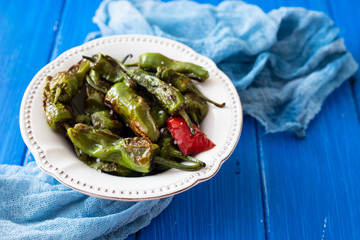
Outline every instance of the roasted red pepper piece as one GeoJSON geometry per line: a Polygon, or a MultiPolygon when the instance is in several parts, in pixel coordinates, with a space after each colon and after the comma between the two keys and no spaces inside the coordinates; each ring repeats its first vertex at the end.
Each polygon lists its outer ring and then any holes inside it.
{"type": "Polygon", "coordinates": [[[179,117],[172,117],[167,120],[167,127],[171,133],[172,137],[176,142],[182,154],[185,156],[211,149],[216,146],[212,141],[207,138],[206,134],[201,131],[194,123],[193,126],[195,134],[191,136],[189,127],[188,127],[186,122],[183,118],[179,117]]]}

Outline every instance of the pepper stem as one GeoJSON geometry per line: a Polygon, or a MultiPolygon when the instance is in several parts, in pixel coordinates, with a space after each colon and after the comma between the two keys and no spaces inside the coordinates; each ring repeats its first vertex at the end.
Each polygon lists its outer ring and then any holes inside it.
{"type": "Polygon", "coordinates": [[[96,62],[96,58],[92,57],[84,56],[85,55],[81,56],[85,59],[86,59],[92,62],[96,62]]]}
{"type": "Polygon", "coordinates": [[[187,113],[186,114],[185,110],[180,110],[178,113],[186,122],[191,132],[191,136],[194,136],[195,134],[193,127],[192,121],[191,120],[187,113]]]}
{"type": "Polygon", "coordinates": [[[138,67],[139,63],[137,62],[134,63],[126,64],[126,67],[138,67]]]}
{"type": "Polygon", "coordinates": [[[188,84],[191,86],[188,86],[188,90],[189,90],[194,93],[201,98],[206,101],[211,103],[216,106],[221,108],[225,106],[225,102],[220,104],[221,103],[218,103],[210,99],[204,95],[202,94],[200,90],[195,87],[197,86],[190,84],[192,85],[188,84]]]}
{"type": "Polygon", "coordinates": [[[187,165],[179,163],[178,162],[166,159],[156,156],[155,156],[153,161],[157,164],[168,167],[186,171],[196,171],[202,168],[201,164],[198,163],[193,165],[187,165]]]}
{"type": "Polygon", "coordinates": [[[205,163],[198,159],[191,156],[183,156],[180,151],[174,149],[170,149],[169,155],[173,157],[178,158],[183,160],[192,162],[196,164],[200,164],[202,166],[200,167],[205,167],[206,165],[205,163]]]}
{"type": "Polygon", "coordinates": [[[62,89],[59,87],[58,87],[55,92],[54,101],[52,102],[57,103],[58,100],[62,92],[62,89]]]}
{"type": "Polygon", "coordinates": [[[105,94],[107,94],[108,91],[106,89],[99,87],[87,74],[86,79],[87,83],[92,87],[97,90],[105,94]]]}
{"type": "Polygon", "coordinates": [[[64,123],[63,125],[66,130],[71,127],[68,123],[64,123]]]}
{"type": "Polygon", "coordinates": [[[125,62],[128,58],[132,58],[134,56],[131,54],[126,55],[124,58],[123,57],[122,63],[126,63],[125,62]]]}

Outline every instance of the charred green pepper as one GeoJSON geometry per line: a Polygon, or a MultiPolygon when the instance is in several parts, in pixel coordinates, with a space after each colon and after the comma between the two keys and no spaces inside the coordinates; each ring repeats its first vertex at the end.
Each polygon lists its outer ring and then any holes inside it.
{"type": "Polygon", "coordinates": [[[143,69],[152,71],[156,71],[157,67],[162,66],[169,67],[176,71],[184,74],[189,77],[193,78],[202,82],[206,80],[210,76],[207,70],[201,66],[192,63],[186,62],[182,62],[173,60],[159,53],[145,53],[141,55],[140,54],[138,66],[143,69]]]}
{"type": "Polygon", "coordinates": [[[68,128],[67,133],[73,144],[83,152],[92,157],[98,158],[104,161],[117,163],[119,165],[138,172],[148,173],[150,170],[152,158],[158,150],[158,146],[143,138],[138,137],[132,138],[122,138],[108,131],[95,129],[89,126],[79,123],[81,124],[76,124],[74,128],[68,128]]]}
{"type": "Polygon", "coordinates": [[[129,126],[135,133],[154,142],[156,142],[160,134],[157,126],[153,118],[150,113],[150,108],[147,102],[139,95],[135,91],[135,90],[129,87],[123,82],[119,82],[114,85],[108,92],[105,97],[104,101],[107,106],[111,108],[120,115],[120,116],[129,126]]]}
{"type": "Polygon", "coordinates": [[[92,57],[83,56],[83,58],[87,59],[95,64],[92,68],[100,77],[108,81],[114,83],[121,82],[125,82],[130,85],[132,81],[126,73],[124,69],[125,67],[118,61],[111,57],[107,55],[104,55],[100,53],[98,53],[92,57]]]}
{"type": "Polygon", "coordinates": [[[86,89],[85,108],[85,113],[90,114],[91,114],[98,111],[105,111],[109,109],[104,105],[104,94],[96,90],[90,86],[88,85],[86,85],[86,89]]]}
{"type": "Polygon", "coordinates": [[[86,60],[82,60],[71,67],[66,71],[57,73],[54,77],[47,76],[43,96],[43,105],[46,117],[48,124],[53,130],[60,131],[62,130],[65,123],[70,123],[74,121],[74,115],[71,110],[67,105],[83,85],[85,76],[90,67],[90,62],[86,60]]]}
{"type": "Polygon", "coordinates": [[[99,74],[95,70],[91,69],[86,77],[86,82],[92,87],[98,91],[102,92],[102,93],[106,94],[113,84],[107,81],[101,79],[99,74]]]}
{"type": "Polygon", "coordinates": [[[94,128],[99,129],[107,129],[114,133],[119,134],[123,128],[123,125],[118,121],[113,119],[112,120],[108,111],[99,111],[92,114],[91,115],[91,121],[94,128]]]}
{"type": "Polygon", "coordinates": [[[146,92],[144,92],[138,91],[138,92],[145,100],[151,107],[150,112],[155,122],[159,128],[163,127],[166,123],[167,120],[169,116],[168,115],[162,108],[158,103],[154,97],[146,92]]]}
{"type": "Polygon", "coordinates": [[[152,116],[158,127],[163,127],[165,125],[168,118],[168,116],[166,112],[161,108],[161,106],[156,103],[154,105],[152,102],[150,112],[152,116]]]}
{"type": "Polygon", "coordinates": [[[193,131],[191,120],[187,114],[183,109],[185,100],[183,96],[179,90],[167,84],[156,77],[151,75],[145,71],[141,69],[136,69],[128,72],[129,76],[138,84],[146,89],[149,93],[153,95],[157,101],[166,112],[171,115],[179,115],[185,119],[191,131],[193,131]]]}
{"type": "Polygon", "coordinates": [[[154,96],[157,101],[162,107],[167,112],[172,115],[177,114],[181,109],[183,105],[184,98],[180,92],[175,88],[167,84],[156,77],[151,75],[145,71],[141,69],[136,69],[129,72],[130,77],[138,84],[145,88],[148,92],[154,96]]]}
{"type": "Polygon", "coordinates": [[[96,170],[99,170],[103,172],[109,173],[113,175],[122,176],[126,177],[135,175],[135,172],[127,168],[123,167],[118,164],[114,163],[106,162],[99,159],[96,159],[92,158],[91,160],[85,161],[86,164],[92,168],[96,170]]]}
{"type": "Polygon", "coordinates": [[[159,150],[159,146],[141,137],[127,138],[122,138],[106,130],[99,130],[80,123],[81,124],[76,124],[74,128],[68,128],[67,133],[70,139],[75,146],[84,153],[92,157],[101,159],[101,160],[118,164],[133,171],[145,173],[149,173],[154,162],[155,163],[163,166],[167,166],[189,171],[195,170],[199,169],[199,164],[191,165],[187,165],[181,164],[175,161],[168,160],[158,156],[159,150]]]}
{"type": "Polygon", "coordinates": [[[165,67],[158,67],[157,70],[157,74],[156,72],[157,77],[169,84],[170,84],[180,90],[180,92],[191,92],[197,95],[206,101],[211,103],[218,107],[224,107],[225,103],[220,104],[208,98],[204,95],[201,92],[194,84],[191,79],[185,75],[181,73],[177,72],[171,68],[165,67]]]}
{"type": "Polygon", "coordinates": [[[137,172],[135,172],[116,163],[103,161],[102,159],[92,157],[85,153],[77,147],[74,145],[75,152],[79,159],[87,165],[92,168],[96,170],[119,176],[126,176],[124,177],[131,176],[135,176],[137,172]]]}
{"type": "Polygon", "coordinates": [[[60,102],[54,102],[54,99],[50,92],[50,90],[49,85],[52,78],[49,75],[46,79],[46,84],[44,88],[43,97],[43,107],[44,109],[47,122],[51,129],[55,131],[59,131],[63,130],[63,125],[66,123],[72,122],[74,118],[74,115],[71,110],[70,107],[60,102]]]}
{"type": "Polygon", "coordinates": [[[86,88],[85,111],[90,120],[88,126],[91,122],[93,126],[98,129],[108,129],[114,133],[119,134],[123,128],[122,123],[114,119],[110,115],[109,110],[104,104],[104,95],[100,92],[92,88],[91,86],[87,85],[86,88]]]}
{"type": "Polygon", "coordinates": [[[196,164],[192,166],[197,166],[198,168],[197,170],[201,168],[206,166],[206,164],[200,160],[195,158],[191,156],[183,156],[181,152],[174,146],[174,141],[171,137],[167,137],[165,138],[161,138],[158,142],[158,144],[160,148],[160,156],[164,158],[168,158],[171,157],[176,158],[187,161],[195,163],[196,164]]]}
{"type": "Polygon", "coordinates": [[[192,93],[186,93],[184,94],[185,102],[185,110],[194,122],[198,125],[200,124],[200,123],[205,117],[208,111],[208,106],[206,101],[199,97],[199,96],[192,93]]]}
{"type": "Polygon", "coordinates": [[[63,129],[63,125],[66,123],[72,122],[74,120],[74,116],[72,112],[69,107],[59,102],[55,103],[49,102],[45,102],[44,107],[46,119],[48,124],[52,130],[57,131],[62,131],[63,129]]]}
{"type": "Polygon", "coordinates": [[[58,101],[65,102],[69,102],[72,98],[78,91],[83,85],[85,76],[90,68],[90,62],[86,60],[82,60],[74,65],[67,71],[57,73],[54,77],[48,77],[49,86],[48,84],[49,96],[47,97],[51,97],[50,101],[54,103],[58,101]]]}
{"type": "Polygon", "coordinates": [[[77,114],[75,117],[75,123],[83,123],[89,125],[91,122],[91,117],[89,115],[85,114],[77,114]]]}

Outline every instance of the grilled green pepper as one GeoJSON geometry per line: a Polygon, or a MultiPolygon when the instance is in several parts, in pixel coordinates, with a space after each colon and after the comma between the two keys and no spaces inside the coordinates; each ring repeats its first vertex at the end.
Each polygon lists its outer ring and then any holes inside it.
{"type": "Polygon", "coordinates": [[[169,116],[168,115],[162,108],[158,103],[154,97],[146,92],[138,91],[138,92],[142,98],[143,97],[150,107],[151,105],[150,112],[155,122],[159,128],[163,127],[166,123],[167,120],[169,116]]]}
{"type": "Polygon", "coordinates": [[[46,84],[44,88],[43,97],[43,107],[44,109],[47,122],[51,129],[55,131],[59,131],[63,130],[63,125],[66,123],[72,122],[74,119],[74,115],[71,110],[70,107],[60,102],[54,102],[53,99],[54,99],[50,92],[50,88],[49,87],[52,77],[48,76],[46,79],[46,84]]]}
{"type": "Polygon", "coordinates": [[[83,123],[89,125],[91,122],[91,117],[89,115],[85,114],[77,114],[75,117],[75,123],[83,123]]]}
{"type": "Polygon", "coordinates": [[[89,85],[98,91],[102,92],[102,93],[106,94],[113,84],[107,81],[101,79],[100,75],[95,70],[91,69],[86,77],[86,80],[89,85]]]}
{"type": "Polygon", "coordinates": [[[167,113],[163,110],[159,104],[155,103],[151,103],[151,108],[150,112],[154,120],[159,128],[163,127],[165,125],[168,118],[168,117],[167,113]]]}
{"type": "Polygon", "coordinates": [[[54,77],[48,77],[49,86],[48,84],[50,101],[54,103],[58,101],[64,102],[68,103],[83,85],[85,76],[90,68],[90,62],[86,60],[82,60],[74,65],[67,71],[57,73],[54,77]]]}
{"type": "Polygon", "coordinates": [[[149,93],[153,95],[157,101],[166,112],[171,115],[179,115],[185,119],[192,133],[193,133],[193,129],[192,125],[191,120],[187,114],[183,109],[185,100],[183,96],[179,90],[167,84],[156,77],[151,75],[145,71],[141,69],[135,69],[131,71],[128,71],[129,76],[138,84],[146,89],[149,93]]]}
{"type": "Polygon", "coordinates": [[[92,157],[98,158],[104,161],[117,163],[119,165],[138,172],[148,173],[150,170],[152,158],[158,150],[158,146],[143,138],[138,137],[132,138],[122,138],[108,131],[95,129],[89,126],[79,123],[81,124],[76,124],[74,128],[68,128],[67,133],[73,144],[83,152],[92,157]]]}
{"type": "Polygon", "coordinates": [[[206,101],[199,97],[199,96],[192,93],[186,93],[184,94],[185,102],[185,110],[191,118],[198,126],[200,123],[205,117],[208,111],[208,106],[206,101]]]}
{"type": "Polygon", "coordinates": [[[136,175],[136,172],[133,171],[127,168],[123,167],[116,163],[112,163],[103,161],[99,159],[96,159],[92,158],[91,160],[85,161],[86,164],[92,168],[96,170],[100,170],[100,171],[108,173],[113,175],[122,176],[126,177],[136,175]]]}
{"type": "Polygon", "coordinates": [[[178,151],[174,145],[174,141],[171,137],[167,137],[165,138],[161,138],[158,142],[158,144],[160,148],[160,156],[164,158],[168,158],[171,157],[176,158],[195,163],[196,164],[191,166],[195,166],[199,169],[206,166],[206,164],[200,160],[195,158],[191,156],[183,156],[179,150],[178,151]]]}
{"type": "Polygon", "coordinates": [[[123,128],[122,123],[116,120],[111,118],[108,108],[104,104],[104,95],[100,92],[92,88],[91,86],[87,85],[86,88],[85,111],[90,120],[88,126],[91,122],[94,127],[98,129],[107,129],[117,134],[119,134],[123,128]]]}
{"type": "Polygon", "coordinates": [[[156,71],[157,67],[162,66],[169,67],[176,71],[184,74],[189,77],[193,78],[202,82],[206,80],[209,76],[208,71],[204,68],[198,65],[192,63],[186,62],[182,62],[173,60],[159,53],[145,53],[141,55],[140,54],[138,66],[145,70],[156,71]]]}
{"type": "Polygon", "coordinates": [[[75,152],[79,159],[91,168],[114,175],[127,177],[128,176],[136,176],[138,172],[135,172],[116,163],[103,161],[101,159],[97,158],[91,157],[87,154],[83,152],[77,147],[74,145],[75,152]]]}
{"type": "Polygon", "coordinates": [[[128,169],[138,172],[145,173],[150,173],[153,163],[163,166],[166,166],[188,171],[198,170],[201,164],[187,165],[182,164],[175,161],[168,160],[162,157],[158,156],[159,150],[159,146],[141,137],[127,138],[122,138],[106,130],[99,130],[80,123],[75,125],[74,128],[67,128],[67,134],[75,147],[91,157],[98,158],[104,161],[118,164],[128,169]]]}
{"type": "Polygon", "coordinates": [[[150,108],[148,104],[145,99],[138,95],[135,90],[129,87],[123,82],[119,82],[114,85],[108,92],[105,97],[104,101],[107,106],[111,108],[120,115],[120,116],[129,126],[135,133],[154,142],[156,142],[160,134],[157,126],[153,118],[150,113],[150,108]]]}
{"type": "Polygon", "coordinates": [[[155,97],[157,101],[162,107],[167,112],[172,115],[176,114],[182,107],[184,99],[181,93],[175,88],[167,84],[156,77],[153,76],[141,69],[136,69],[129,72],[130,77],[138,84],[145,88],[145,89],[155,97]]]}
{"type": "Polygon", "coordinates": [[[45,114],[47,122],[51,129],[55,131],[62,131],[63,129],[64,124],[67,123],[71,122],[74,120],[74,116],[69,107],[59,102],[55,103],[50,102],[46,102],[44,105],[45,114]]]}
{"type": "Polygon", "coordinates": [[[113,119],[112,120],[108,111],[99,111],[92,114],[91,115],[91,121],[94,128],[99,129],[107,129],[114,133],[119,134],[123,128],[123,125],[118,121],[113,119]]]}
{"type": "Polygon", "coordinates": [[[126,73],[124,69],[124,65],[123,67],[120,62],[111,57],[107,55],[104,55],[100,53],[98,53],[92,57],[83,56],[83,58],[87,59],[95,64],[92,68],[100,77],[108,81],[114,83],[121,82],[125,82],[130,85],[132,81],[126,73]]]}
{"type": "Polygon", "coordinates": [[[88,85],[86,85],[86,89],[85,108],[85,113],[90,114],[100,111],[105,111],[109,109],[104,105],[104,95],[100,92],[88,85]]]}
{"type": "Polygon", "coordinates": [[[190,78],[183,74],[175,71],[171,68],[165,67],[158,67],[157,70],[156,76],[168,84],[170,84],[180,90],[180,92],[190,92],[194,93],[206,101],[211,103],[218,107],[224,107],[225,103],[220,104],[210,99],[203,95],[199,89],[194,85],[190,78]]]}

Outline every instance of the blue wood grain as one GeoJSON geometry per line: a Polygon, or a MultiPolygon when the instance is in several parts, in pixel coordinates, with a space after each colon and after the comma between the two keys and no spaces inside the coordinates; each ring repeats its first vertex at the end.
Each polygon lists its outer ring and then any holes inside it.
{"type": "Polygon", "coordinates": [[[15,1],[0,1],[0,27],[1,31],[0,38],[0,77],[1,81],[0,96],[0,102],[3,103],[1,108],[0,115],[1,122],[0,127],[1,138],[0,153],[0,163],[17,164],[21,164],[24,156],[25,146],[20,134],[19,123],[19,112],[22,96],[28,84],[38,70],[47,63],[52,45],[55,31],[61,12],[63,0],[45,1],[38,0],[30,1],[25,1],[17,0],[15,1]]]}
{"type": "MultiPolygon", "coordinates": [[[[344,41],[347,48],[352,54],[359,65],[360,63],[360,46],[359,42],[360,36],[360,13],[359,15],[360,7],[360,1],[342,1],[328,0],[331,15],[336,25],[340,27],[340,36],[344,38],[344,41]]],[[[353,92],[356,100],[358,116],[360,116],[360,70],[358,70],[352,79],[353,87],[353,92]]]]}
{"type": "Polygon", "coordinates": [[[283,7],[300,7],[305,8],[309,10],[312,10],[324,12],[324,13],[329,14],[329,11],[326,0],[315,1],[311,0],[272,0],[268,1],[260,0],[247,0],[249,1],[245,1],[250,4],[254,4],[258,6],[265,12],[269,12],[269,11],[283,7]]]}
{"type": "Polygon", "coordinates": [[[102,1],[100,0],[94,0],[90,2],[85,0],[81,0],[77,1],[66,0],[64,10],[56,39],[56,40],[52,54],[52,60],[54,59],[62,53],[69,49],[80,45],[84,43],[86,38],[88,34],[95,31],[99,31],[97,25],[92,22],[92,18],[93,18],[97,9],[102,1]]]}
{"type": "Polygon", "coordinates": [[[178,195],[174,196],[173,200],[169,207],[146,228],[140,231],[138,235],[138,239],[265,239],[263,215],[258,164],[257,160],[256,137],[254,126],[254,120],[249,118],[245,118],[242,135],[239,143],[233,154],[223,165],[215,177],[206,182],[202,183],[187,191],[178,195]]]}

